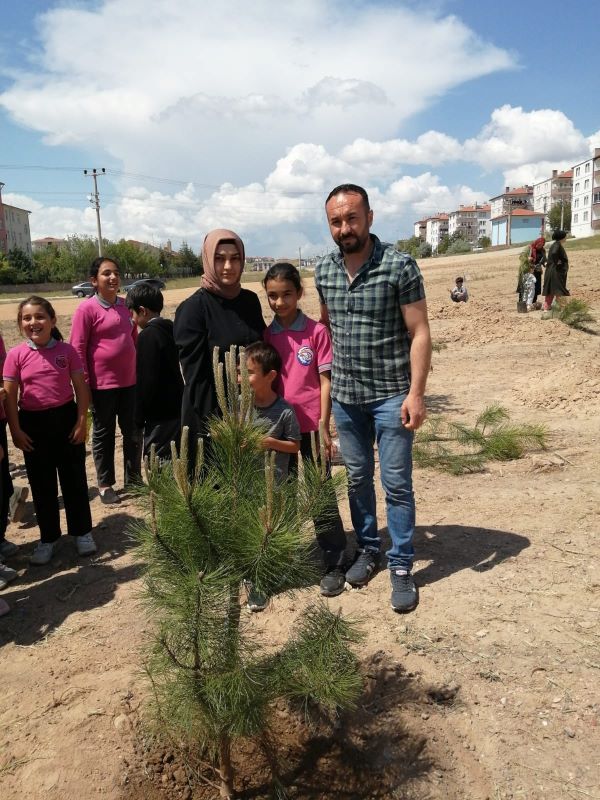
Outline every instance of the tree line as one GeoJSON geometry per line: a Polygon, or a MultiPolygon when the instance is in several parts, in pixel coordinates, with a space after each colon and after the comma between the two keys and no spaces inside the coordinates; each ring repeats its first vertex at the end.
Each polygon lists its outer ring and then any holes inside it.
{"type": "MultiPolygon", "coordinates": [[[[52,244],[30,256],[19,248],[11,249],[7,254],[0,253],[0,284],[7,285],[37,283],[76,283],[87,279],[90,265],[97,255],[97,242],[95,238],[84,236],[69,236],[58,246],[52,244]]],[[[103,240],[103,254],[118,259],[123,277],[130,278],[143,277],[159,277],[166,278],[187,277],[202,274],[202,257],[195,254],[191,247],[184,242],[177,253],[162,249],[154,251],[145,250],[126,240],[115,241],[103,240]]]]}

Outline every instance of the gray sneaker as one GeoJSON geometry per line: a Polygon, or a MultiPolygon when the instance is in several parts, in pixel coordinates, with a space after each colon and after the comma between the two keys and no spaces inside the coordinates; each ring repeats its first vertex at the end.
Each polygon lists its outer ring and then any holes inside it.
{"type": "Polygon", "coordinates": [[[10,581],[14,580],[17,576],[17,571],[7,566],[2,562],[0,562],[0,589],[4,589],[10,581]]]}
{"type": "Polygon", "coordinates": [[[103,504],[112,505],[120,504],[121,500],[119,496],[111,486],[100,492],[100,499],[103,504]]]}
{"type": "Polygon", "coordinates": [[[35,548],[33,553],[30,558],[30,564],[37,565],[44,565],[49,563],[52,558],[54,551],[54,543],[45,543],[40,541],[35,548]]]}
{"type": "Polygon", "coordinates": [[[419,600],[417,587],[411,574],[407,570],[399,569],[391,569],[390,576],[392,588],[391,599],[391,606],[394,611],[401,613],[412,611],[418,604],[419,600]]]}
{"type": "Polygon", "coordinates": [[[354,586],[363,586],[367,584],[377,567],[378,559],[378,554],[368,551],[358,551],[357,557],[352,565],[346,573],[346,581],[354,586]]]}

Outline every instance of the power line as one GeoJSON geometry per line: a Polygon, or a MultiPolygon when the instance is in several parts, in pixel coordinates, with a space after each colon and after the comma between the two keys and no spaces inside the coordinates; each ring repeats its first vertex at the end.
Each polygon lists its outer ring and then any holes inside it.
{"type": "MultiPolygon", "coordinates": [[[[184,180],[124,171],[108,168],[104,173],[116,177],[121,177],[185,186],[192,184],[197,187],[213,190],[220,190],[223,184],[209,184],[190,178],[184,180]]],[[[22,165],[0,164],[0,169],[19,170],[80,172],[82,168],[76,167],[69,167],[38,165],[22,165]]],[[[262,189],[255,189],[248,187],[243,190],[262,194],[289,195],[309,195],[322,196],[325,191],[293,190],[285,191],[262,189]]]]}

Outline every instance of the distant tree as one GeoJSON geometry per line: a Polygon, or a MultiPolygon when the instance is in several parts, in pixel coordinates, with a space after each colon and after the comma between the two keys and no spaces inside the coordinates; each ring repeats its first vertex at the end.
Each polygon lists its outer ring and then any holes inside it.
{"type": "Polygon", "coordinates": [[[117,259],[123,276],[133,277],[142,276],[155,277],[159,275],[161,270],[158,254],[145,250],[126,240],[122,239],[117,242],[109,243],[105,249],[106,255],[111,256],[117,259]]]}
{"type": "Polygon", "coordinates": [[[413,236],[408,239],[401,239],[396,242],[396,249],[402,252],[408,253],[413,257],[417,257],[419,248],[422,243],[420,237],[413,236]]]}
{"type": "Polygon", "coordinates": [[[36,272],[33,260],[26,252],[19,248],[13,248],[8,253],[7,258],[9,266],[15,272],[15,283],[27,283],[34,282],[36,278],[36,272]]]}
{"type": "Polygon", "coordinates": [[[463,238],[457,238],[456,240],[452,241],[449,245],[447,249],[447,254],[460,254],[464,253],[471,252],[472,248],[471,244],[463,238]]]}
{"type": "Polygon", "coordinates": [[[562,226],[564,230],[569,231],[571,230],[571,202],[565,202],[562,206],[559,202],[552,206],[550,210],[547,214],[547,218],[548,224],[552,231],[560,230],[561,226],[561,213],[562,211],[563,221],[562,226]]]}
{"type": "Polygon", "coordinates": [[[181,275],[189,276],[202,274],[202,264],[201,260],[194,252],[187,242],[183,241],[179,249],[177,260],[177,269],[181,275]]]}
{"type": "Polygon", "coordinates": [[[483,236],[478,239],[478,246],[484,248],[490,247],[492,243],[491,238],[487,236],[483,236]]]}
{"type": "Polygon", "coordinates": [[[432,253],[432,249],[431,245],[427,242],[421,242],[418,248],[417,255],[418,258],[426,258],[431,257],[432,253]]]}
{"type": "Polygon", "coordinates": [[[437,249],[437,254],[445,254],[447,251],[450,244],[450,237],[446,234],[441,237],[437,249]]]}

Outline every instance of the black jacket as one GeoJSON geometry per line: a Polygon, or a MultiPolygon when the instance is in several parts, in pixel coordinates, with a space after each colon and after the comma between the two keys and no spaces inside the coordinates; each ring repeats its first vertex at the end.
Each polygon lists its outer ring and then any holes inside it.
{"type": "Polygon", "coordinates": [[[254,292],[243,289],[235,299],[228,300],[200,288],[176,309],[174,331],[185,384],[182,408],[182,426],[189,426],[191,431],[202,434],[206,433],[206,423],[208,418],[217,411],[218,406],[214,384],[212,365],[213,349],[218,346],[221,362],[231,345],[246,346],[261,339],[265,327],[259,299],[254,292]]]}
{"type": "Polygon", "coordinates": [[[177,349],[175,344],[172,321],[157,316],[139,334],[137,342],[137,374],[135,419],[138,426],[142,428],[161,421],[180,418],[183,389],[183,381],[179,365],[177,349]]]}

